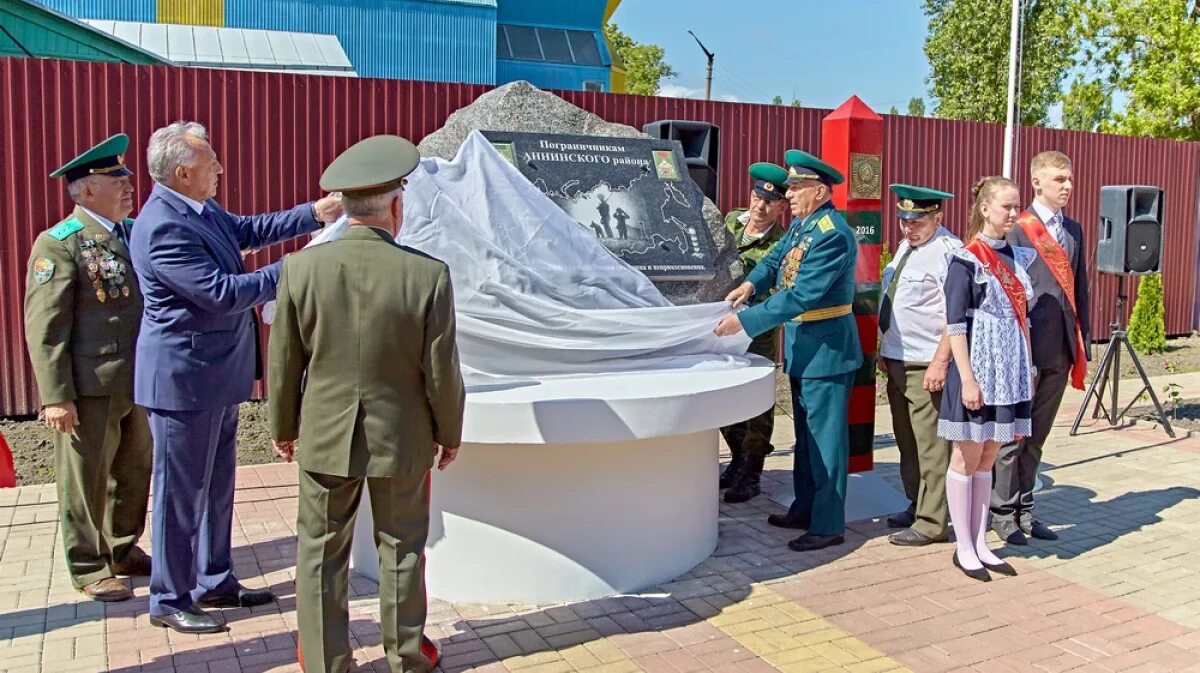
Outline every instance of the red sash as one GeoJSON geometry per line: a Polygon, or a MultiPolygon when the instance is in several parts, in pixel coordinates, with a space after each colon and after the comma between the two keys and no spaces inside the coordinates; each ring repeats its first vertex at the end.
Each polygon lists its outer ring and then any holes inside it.
{"type": "Polygon", "coordinates": [[[1017,276],[1002,262],[994,249],[979,238],[975,238],[965,245],[965,249],[975,255],[983,264],[985,273],[995,276],[1008,298],[1016,316],[1022,332],[1028,341],[1027,310],[1027,296],[1024,288],[1017,276]]]}
{"type": "Polygon", "coordinates": [[[1026,211],[1019,216],[1018,223],[1062,289],[1075,316],[1075,356],[1071,371],[1071,386],[1079,390],[1083,390],[1087,372],[1087,358],[1076,306],[1074,274],[1068,256],[1053,235],[1050,234],[1039,217],[1034,212],[1026,211]]]}

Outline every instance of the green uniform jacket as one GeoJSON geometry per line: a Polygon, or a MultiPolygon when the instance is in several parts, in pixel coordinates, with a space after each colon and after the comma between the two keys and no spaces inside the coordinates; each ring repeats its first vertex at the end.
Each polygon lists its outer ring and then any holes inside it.
{"type": "MultiPolygon", "coordinates": [[[[732,234],[745,274],[749,275],[761,260],[770,250],[776,241],[782,238],[786,229],[779,223],[774,224],[765,235],[757,239],[743,238],[746,225],[741,219],[749,210],[743,208],[733,210],[726,215],[725,223],[727,230],[732,234]]],[[[769,296],[769,292],[762,292],[756,294],[751,303],[757,303],[764,300],[769,296]]]]}
{"type": "Polygon", "coordinates": [[[465,395],[455,340],[455,314],[449,271],[444,263],[395,244],[385,231],[355,225],[339,240],[315,246],[285,258],[279,278],[275,319],[269,341],[269,409],[273,438],[280,441],[300,440],[296,453],[302,470],[343,477],[387,477],[429,469],[433,463],[433,442],[454,448],[460,445],[465,395]]]}
{"type": "Polygon", "coordinates": [[[132,396],[134,356],[142,312],[142,299],[126,245],[82,209],[76,208],[70,216],[35,238],[27,271],[24,313],[27,346],[43,406],[74,400],[81,396],[132,396]]]}
{"type": "Polygon", "coordinates": [[[853,314],[814,322],[796,322],[792,318],[809,311],[853,303],[854,298],[857,245],[855,233],[828,201],[805,219],[793,221],[786,235],[770,251],[747,277],[757,294],[775,288],[775,292],[766,300],[737,314],[744,328],[752,338],[781,324],[785,325],[785,371],[791,376],[801,378],[824,378],[858,370],[862,363],[862,354],[853,314]]]}

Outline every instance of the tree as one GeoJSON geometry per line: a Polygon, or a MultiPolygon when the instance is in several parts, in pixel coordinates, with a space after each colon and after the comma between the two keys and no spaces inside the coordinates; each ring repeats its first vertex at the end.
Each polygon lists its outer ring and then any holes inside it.
{"type": "Polygon", "coordinates": [[[621,31],[614,22],[604,25],[604,34],[624,65],[626,76],[626,92],[632,94],[653,95],[658,94],[661,80],[675,77],[679,74],[665,61],[665,53],[662,47],[655,45],[638,43],[621,31]]]}
{"type": "Polygon", "coordinates": [[[771,104],[773,105],[780,106],[784,105],[783,98],[777,94],[772,100],[771,104]]]}
{"type": "MultiPolygon", "coordinates": [[[[1010,2],[967,0],[924,0],[924,11],[930,22],[924,49],[932,68],[927,81],[936,104],[934,111],[938,117],[995,122],[1006,120],[1011,12],[1010,2]]],[[[1078,42],[1075,35],[1081,0],[1025,0],[1024,8],[1019,117],[1022,124],[1045,125],[1050,107],[1057,101],[1060,84],[1074,65],[1078,42]]]]}
{"type": "Polygon", "coordinates": [[[1081,70],[1064,102],[1064,125],[1069,121],[1076,126],[1123,134],[1200,141],[1200,45],[1200,0],[1076,0],[1083,4],[1080,20],[1080,34],[1087,37],[1082,48],[1081,70]],[[1122,110],[1113,112],[1113,101],[1118,95],[1127,102],[1122,110]]]}
{"type": "Polygon", "coordinates": [[[1111,94],[1105,90],[1104,85],[1098,81],[1087,81],[1082,74],[1077,74],[1070,88],[1063,97],[1063,111],[1062,126],[1067,129],[1083,131],[1098,131],[1110,117],[1112,110],[1111,94]]]}
{"type": "Polygon", "coordinates": [[[794,98],[793,99],[790,104],[791,107],[802,107],[802,105],[800,99],[794,98]]]}
{"type": "Polygon", "coordinates": [[[1163,283],[1161,274],[1152,274],[1139,279],[1136,298],[1127,333],[1131,344],[1136,351],[1146,354],[1161,353],[1166,351],[1163,283]]]}
{"type": "Polygon", "coordinates": [[[925,116],[926,108],[924,99],[920,97],[912,97],[908,103],[908,109],[907,113],[909,116],[920,117],[925,116]]]}
{"type": "Polygon", "coordinates": [[[894,115],[899,115],[900,113],[899,109],[894,105],[892,105],[889,110],[887,114],[894,115]]]}

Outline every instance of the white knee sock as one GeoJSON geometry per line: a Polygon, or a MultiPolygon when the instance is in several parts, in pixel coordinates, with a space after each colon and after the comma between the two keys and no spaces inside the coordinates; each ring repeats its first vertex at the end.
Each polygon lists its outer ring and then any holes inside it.
{"type": "Polygon", "coordinates": [[[986,545],[990,507],[990,499],[992,488],[992,471],[980,471],[973,474],[971,479],[972,483],[972,538],[976,555],[984,563],[991,565],[999,564],[1004,562],[992,552],[986,545]]]}
{"type": "Polygon", "coordinates": [[[946,490],[949,513],[956,537],[958,563],[965,569],[974,570],[982,568],[976,552],[973,517],[972,478],[949,469],[946,476],[946,490]]]}

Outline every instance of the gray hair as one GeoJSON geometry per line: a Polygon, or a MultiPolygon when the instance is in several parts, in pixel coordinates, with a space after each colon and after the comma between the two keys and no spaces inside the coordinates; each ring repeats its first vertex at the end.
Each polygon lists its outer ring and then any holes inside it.
{"type": "Polygon", "coordinates": [[[94,181],[97,175],[88,175],[72,181],[68,185],[68,191],[72,201],[78,203],[83,194],[85,188],[94,181]]]}
{"type": "Polygon", "coordinates": [[[346,194],[342,194],[342,204],[345,214],[349,217],[373,217],[380,216],[386,213],[393,198],[401,195],[402,187],[397,188],[382,194],[363,197],[353,197],[346,194]]]}
{"type": "Polygon", "coordinates": [[[196,122],[179,121],[156,130],[150,137],[147,153],[148,172],[156,182],[165,183],[172,179],[177,167],[191,164],[195,156],[195,150],[187,142],[187,137],[191,136],[208,141],[208,132],[204,126],[196,122]]]}

